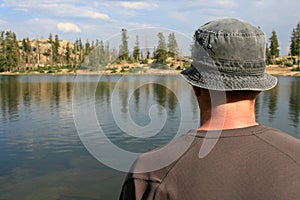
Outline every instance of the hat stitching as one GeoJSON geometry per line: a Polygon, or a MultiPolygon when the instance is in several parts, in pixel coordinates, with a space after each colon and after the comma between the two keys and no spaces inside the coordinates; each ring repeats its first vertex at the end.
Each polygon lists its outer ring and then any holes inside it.
{"type": "Polygon", "coordinates": [[[232,61],[224,60],[220,60],[222,59],[218,60],[214,60],[211,62],[195,61],[194,60],[192,65],[195,66],[204,66],[212,70],[229,73],[246,73],[246,75],[251,74],[259,74],[264,73],[265,68],[265,64],[263,60],[256,62],[251,61],[251,62],[232,61]]]}
{"type": "Polygon", "coordinates": [[[205,29],[199,29],[195,32],[198,34],[202,33],[203,34],[214,34],[215,36],[219,36],[236,37],[246,37],[244,38],[251,37],[256,37],[265,36],[265,33],[264,32],[258,33],[249,33],[233,32],[226,32],[220,31],[216,32],[211,30],[205,29]]]}

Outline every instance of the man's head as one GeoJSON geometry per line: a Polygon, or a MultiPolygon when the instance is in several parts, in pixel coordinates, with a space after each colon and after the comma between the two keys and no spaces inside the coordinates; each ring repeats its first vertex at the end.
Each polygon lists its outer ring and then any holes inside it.
{"type": "Polygon", "coordinates": [[[266,68],[265,57],[266,43],[265,34],[260,29],[240,20],[229,18],[209,22],[200,27],[195,34],[195,42],[193,60],[191,67],[181,72],[186,81],[187,81],[194,86],[210,90],[221,91],[263,91],[273,88],[277,82],[276,78],[265,73],[265,66],[266,68]]]}

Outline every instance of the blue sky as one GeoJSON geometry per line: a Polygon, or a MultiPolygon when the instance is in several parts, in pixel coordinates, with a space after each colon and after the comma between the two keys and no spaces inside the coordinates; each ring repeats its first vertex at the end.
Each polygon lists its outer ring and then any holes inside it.
{"type": "Polygon", "coordinates": [[[149,27],[156,27],[175,30],[183,33],[191,37],[196,29],[201,25],[208,21],[219,18],[230,17],[239,18],[260,27],[269,37],[273,28],[277,33],[282,55],[287,54],[289,46],[290,34],[300,20],[300,4],[299,0],[289,0],[285,1],[273,0],[216,0],[212,1],[202,0],[176,0],[146,1],[101,1],[91,0],[87,1],[77,0],[0,0],[0,30],[12,30],[17,34],[18,40],[25,37],[36,38],[48,37],[50,33],[59,35],[60,39],[73,40],[77,38],[93,40],[97,39],[104,40],[115,34],[119,34],[121,29],[124,28],[131,30],[149,27]]]}

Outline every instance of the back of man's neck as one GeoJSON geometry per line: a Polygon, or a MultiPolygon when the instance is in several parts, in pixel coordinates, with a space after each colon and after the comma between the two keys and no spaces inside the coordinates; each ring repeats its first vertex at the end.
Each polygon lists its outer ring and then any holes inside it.
{"type": "Polygon", "coordinates": [[[258,125],[256,121],[254,109],[254,102],[246,100],[242,101],[231,103],[222,104],[212,109],[213,110],[203,109],[201,111],[201,121],[200,119],[201,125],[199,130],[221,130],[232,129],[243,128],[258,125]]]}

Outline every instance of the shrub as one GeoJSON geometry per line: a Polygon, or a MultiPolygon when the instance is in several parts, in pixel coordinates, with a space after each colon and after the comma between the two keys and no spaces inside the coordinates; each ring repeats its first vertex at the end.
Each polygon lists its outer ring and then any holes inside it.
{"type": "Polygon", "coordinates": [[[132,64],[133,62],[134,61],[130,58],[128,58],[127,61],[127,63],[132,64]]]}
{"type": "Polygon", "coordinates": [[[148,59],[144,59],[139,62],[142,64],[148,64],[148,59]]]}
{"type": "Polygon", "coordinates": [[[191,64],[190,62],[184,62],[183,70],[184,69],[189,68],[191,64]]]}
{"type": "Polygon", "coordinates": [[[284,66],[291,67],[293,66],[293,64],[288,62],[284,64],[286,65],[284,66]]]}
{"type": "Polygon", "coordinates": [[[142,67],[133,67],[131,68],[130,68],[128,72],[131,73],[145,72],[147,72],[145,71],[147,70],[142,67]]]}
{"type": "Polygon", "coordinates": [[[157,69],[161,69],[166,70],[164,69],[169,69],[169,67],[167,65],[155,63],[151,63],[153,64],[150,64],[150,68],[157,69]]]}
{"type": "Polygon", "coordinates": [[[291,70],[292,71],[300,71],[300,67],[298,67],[291,70]]]}

